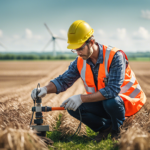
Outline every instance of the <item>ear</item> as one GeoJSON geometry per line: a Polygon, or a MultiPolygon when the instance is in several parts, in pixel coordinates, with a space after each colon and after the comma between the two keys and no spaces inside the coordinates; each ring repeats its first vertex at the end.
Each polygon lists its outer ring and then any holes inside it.
{"type": "Polygon", "coordinates": [[[90,42],[91,46],[93,46],[95,42],[96,41],[92,39],[90,42]]]}

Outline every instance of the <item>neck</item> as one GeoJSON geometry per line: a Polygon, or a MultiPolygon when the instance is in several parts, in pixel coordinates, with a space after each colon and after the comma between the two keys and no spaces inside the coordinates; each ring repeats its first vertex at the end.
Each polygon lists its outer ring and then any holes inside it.
{"type": "Polygon", "coordinates": [[[99,46],[96,44],[95,44],[91,47],[93,48],[93,52],[91,56],[90,57],[91,61],[95,64],[96,64],[98,58],[99,52],[99,46]]]}

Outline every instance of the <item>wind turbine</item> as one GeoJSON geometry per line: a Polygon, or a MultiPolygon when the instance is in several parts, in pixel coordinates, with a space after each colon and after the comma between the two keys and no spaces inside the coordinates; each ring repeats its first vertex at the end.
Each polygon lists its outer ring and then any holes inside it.
{"type": "Polygon", "coordinates": [[[59,46],[57,42],[56,41],[56,39],[65,40],[66,42],[66,39],[61,37],[55,36],[54,35],[49,28],[46,23],[44,24],[48,31],[52,37],[48,42],[43,49],[43,51],[47,48],[50,43],[53,42],[53,56],[56,56],[56,43],[57,45],[58,46],[59,46]]]}
{"type": "Polygon", "coordinates": [[[0,42],[0,46],[4,48],[6,50],[8,49],[0,42]]]}

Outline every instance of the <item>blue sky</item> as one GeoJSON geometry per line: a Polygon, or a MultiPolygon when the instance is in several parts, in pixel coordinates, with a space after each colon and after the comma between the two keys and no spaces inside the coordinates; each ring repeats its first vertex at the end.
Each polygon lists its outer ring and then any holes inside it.
{"type": "MultiPolygon", "coordinates": [[[[150,0],[0,0],[0,43],[6,46],[8,51],[18,51],[23,52],[28,51],[35,51],[40,52],[50,39],[51,37],[44,25],[45,22],[54,34],[58,36],[63,37],[67,39],[67,32],[70,25],[76,20],[83,20],[89,23],[94,30],[94,34],[96,41],[102,44],[115,46],[125,51],[150,51],[150,0]]],[[[62,50],[67,50],[67,42],[58,40],[59,47],[56,47],[58,51],[60,46],[62,50]]],[[[45,51],[52,51],[52,43],[51,43],[45,51]]],[[[6,51],[1,45],[0,47],[0,52],[6,51]]]]}

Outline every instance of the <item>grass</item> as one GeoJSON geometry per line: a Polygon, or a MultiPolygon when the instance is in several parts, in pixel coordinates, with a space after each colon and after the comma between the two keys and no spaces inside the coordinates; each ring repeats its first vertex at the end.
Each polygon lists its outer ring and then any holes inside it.
{"type": "Polygon", "coordinates": [[[47,137],[54,141],[53,147],[49,147],[50,150],[56,149],[65,150],[118,150],[118,148],[113,146],[118,142],[111,139],[111,135],[108,135],[107,139],[102,141],[98,143],[90,139],[97,135],[97,133],[93,131],[88,127],[86,127],[87,137],[83,136],[81,136],[75,135],[74,137],[70,138],[70,135],[67,135],[63,136],[62,132],[59,131],[59,127],[61,123],[61,115],[59,115],[59,120],[58,118],[57,123],[55,127],[54,126],[54,131],[50,132],[51,131],[47,132],[47,137]]]}
{"type": "Polygon", "coordinates": [[[0,60],[0,62],[7,62],[7,61],[11,62],[12,61],[12,62],[17,61],[18,62],[23,61],[27,61],[25,62],[30,61],[36,61],[34,62],[38,61],[42,61],[41,62],[44,61],[42,62],[47,61],[72,61],[76,59],[53,59],[47,60],[49,59],[44,59],[42,60],[42,59],[28,60],[18,60],[14,59],[14,60],[0,60]]]}
{"type": "MultiPolygon", "coordinates": [[[[11,60],[0,60],[0,62],[7,61],[73,61],[76,59],[41,59],[27,60],[24,59],[20,60],[15,59],[11,60]]],[[[132,61],[150,61],[150,57],[130,57],[128,58],[129,62],[132,61]]]]}
{"type": "Polygon", "coordinates": [[[150,58],[148,57],[136,57],[134,58],[129,58],[129,62],[132,61],[150,61],[150,58]]]}

